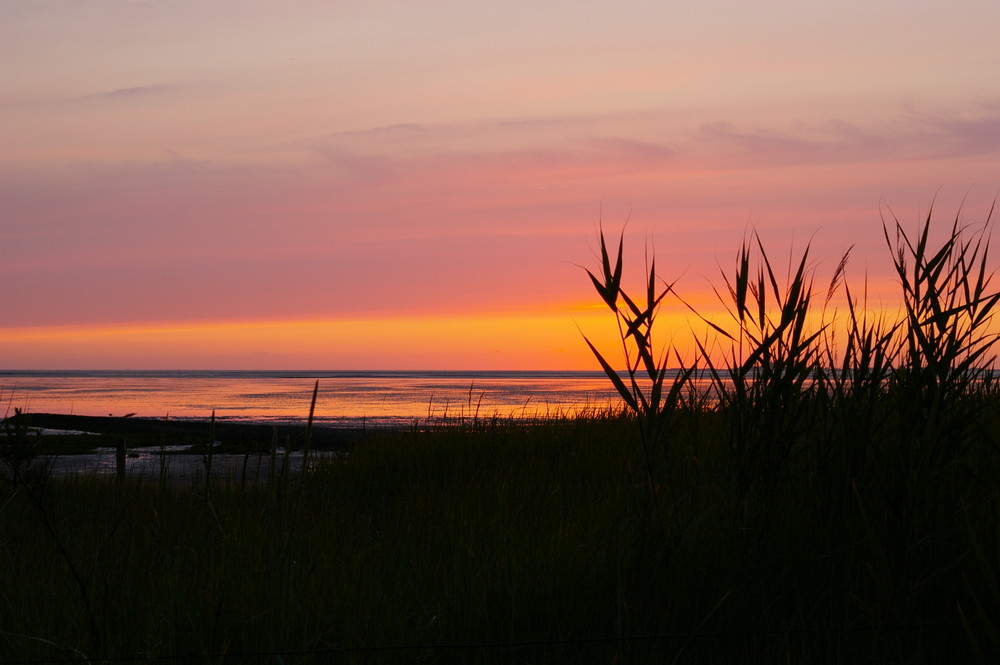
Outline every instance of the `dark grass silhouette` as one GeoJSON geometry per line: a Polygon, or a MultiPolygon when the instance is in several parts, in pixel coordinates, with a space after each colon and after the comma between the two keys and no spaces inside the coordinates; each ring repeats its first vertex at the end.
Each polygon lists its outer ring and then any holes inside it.
{"type": "Polygon", "coordinates": [[[701,357],[678,370],[655,325],[657,305],[677,294],[648,267],[642,297],[621,295],[619,261],[605,247],[593,283],[618,320],[628,365],[619,373],[594,349],[623,400],[621,409],[527,423],[479,418],[436,430],[378,431],[336,460],[316,460],[309,472],[255,485],[216,476],[211,490],[130,479],[117,483],[95,478],[36,478],[0,489],[0,652],[6,662],[35,660],[159,662],[596,662],[647,663],[680,662],[994,662],[1000,650],[1000,416],[992,367],[994,290],[990,287],[986,230],[955,226],[943,243],[932,243],[929,217],[914,237],[887,223],[886,236],[904,295],[899,312],[868,312],[863,293],[848,287],[846,260],[826,280],[814,275],[804,251],[781,279],[758,237],[750,236],[719,293],[731,311],[728,320],[711,322],[701,357]],[[691,396],[692,376],[711,378],[712,399],[691,396]]]}

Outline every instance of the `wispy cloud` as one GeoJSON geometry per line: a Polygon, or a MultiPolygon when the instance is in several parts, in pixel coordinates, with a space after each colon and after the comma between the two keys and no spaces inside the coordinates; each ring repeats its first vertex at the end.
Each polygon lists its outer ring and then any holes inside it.
{"type": "Polygon", "coordinates": [[[100,92],[83,98],[112,99],[129,99],[159,94],[174,89],[176,86],[166,85],[153,85],[149,86],[137,86],[121,88],[100,92]]]}
{"type": "Polygon", "coordinates": [[[708,122],[701,125],[694,134],[695,149],[735,166],[775,166],[803,164],[922,160],[979,156],[1000,151],[1000,105],[988,104],[972,110],[944,112],[926,112],[910,110],[864,122],[835,118],[787,124],[754,124],[729,120],[708,122]]]}
{"type": "Polygon", "coordinates": [[[947,157],[955,157],[979,155],[1000,151],[1000,103],[984,107],[985,113],[972,117],[957,117],[945,115],[933,115],[927,114],[918,116],[918,121],[927,129],[930,136],[940,139],[934,147],[936,156],[947,157]]]}
{"type": "Polygon", "coordinates": [[[636,164],[641,163],[648,163],[661,164],[675,159],[677,155],[676,149],[655,141],[645,141],[622,138],[594,139],[593,144],[599,151],[615,155],[621,160],[636,164]]]}
{"type": "Polygon", "coordinates": [[[142,99],[168,93],[180,89],[181,86],[169,84],[154,84],[125,87],[86,93],[77,95],[58,97],[17,97],[5,99],[0,98],[0,107],[14,108],[25,107],[54,107],[103,101],[113,102],[118,101],[142,99]]]}
{"type": "Polygon", "coordinates": [[[700,129],[698,138],[710,144],[718,144],[739,152],[751,153],[756,156],[764,157],[771,161],[802,161],[816,154],[822,147],[821,143],[804,139],[790,132],[757,126],[751,127],[741,126],[729,121],[713,121],[703,125],[700,129]]]}
{"type": "Polygon", "coordinates": [[[427,126],[414,123],[400,123],[396,124],[352,130],[346,130],[340,133],[345,136],[371,136],[394,135],[411,135],[425,130],[427,126]]]}
{"type": "Polygon", "coordinates": [[[968,157],[1000,151],[1000,102],[987,102],[978,105],[931,111],[902,106],[876,113],[846,117],[816,109],[808,110],[798,119],[758,112],[751,118],[722,110],[708,111],[700,119],[682,118],[668,110],[586,115],[544,116],[533,118],[504,118],[436,124],[403,123],[341,132],[318,140],[328,152],[334,145],[341,154],[372,155],[387,161],[417,161],[463,155],[489,156],[506,161],[522,157],[551,164],[564,160],[578,164],[611,158],[610,164],[659,165],[667,161],[720,168],[770,167],[803,164],[835,164],[968,157]]]}

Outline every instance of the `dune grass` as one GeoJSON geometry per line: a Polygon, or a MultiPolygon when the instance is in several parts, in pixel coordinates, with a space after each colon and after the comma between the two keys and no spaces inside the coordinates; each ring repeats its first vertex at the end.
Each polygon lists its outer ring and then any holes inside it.
{"type": "Polygon", "coordinates": [[[914,239],[887,223],[886,236],[904,293],[903,315],[872,314],[846,283],[844,260],[829,281],[814,278],[805,251],[781,280],[758,239],[745,243],[720,295],[730,306],[731,320],[708,322],[717,340],[732,342],[724,361],[710,358],[711,341],[701,340],[702,356],[679,370],[666,368],[676,354],[654,346],[656,308],[674,287],[660,282],[651,262],[642,299],[622,295],[620,266],[602,241],[602,269],[592,276],[602,299],[618,318],[628,366],[620,375],[592,345],[623,398],[622,409],[527,423],[479,417],[432,430],[383,431],[338,459],[317,460],[308,472],[256,485],[215,477],[210,494],[202,488],[129,479],[116,483],[85,477],[56,479],[30,474],[0,489],[0,652],[6,662],[63,659],[67,662],[392,662],[846,663],[995,662],[1000,650],[1000,395],[993,377],[991,315],[998,298],[990,288],[984,234],[955,225],[942,245],[929,242],[929,218],[914,239]],[[695,375],[711,379],[713,399],[695,399],[689,393],[695,375]],[[824,315],[836,290],[845,289],[846,313],[824,315]]]}
{"type": "MultiPolygon", "coordinates": [[[[273,662],[277,651],[285,662],[671,662],[798,662],[932,662],[943,654],[996,654],[1000,505],[995,454],[973,445],[978,479],[940,495],[949,501],[924,515],[912,542],[898,542],[891,482],[872,464],[852,486],[852,502],[840,505],[816,473],[822,450],[802,451],[781,487],[768,495],[768,507],[748,522],[732,472],[726,416],[716,412],[679,420],[675,441],[659,468],[673,467],[674,492],[649,503],[642,443],[632,420],[621,414],[527,426],[499,423],[475,429],[385,433],[338,462],[320,463],[308,474],[257,487],[217,478],[210,499],[196,487],[79,477],[5,490],[0,510],[0,570],[4,570],[0,610],[0,651],[8,661],[60,658],[84,662],[126,657],[149,663],[170,656],[209,662],[273,662]]],[[[981,425],[996,431],[995,407],[981,425]]],[[[820,442],[822,431],[803,436],[820,442]]]]}

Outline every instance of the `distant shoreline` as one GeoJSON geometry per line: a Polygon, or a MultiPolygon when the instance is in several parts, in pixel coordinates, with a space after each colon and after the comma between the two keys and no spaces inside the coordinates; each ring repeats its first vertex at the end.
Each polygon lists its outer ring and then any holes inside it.
{"type": "MultiPolygon", "coordinates": [[[[298,422],[272,423],[246,422],[235,422],[218,418],[214,424],[208,419],[163,419],[139,417],[119,417],[40,413],[26,413],[27,425],[36,428],[87,432],[101,435],[142,436],[162,435],[168,438],[172,435],[188,437],[204,435],[206,442],[214,431],[214,440],[223,442],[238,441],[267,445],[277,436],[278,444],[283,446],[289,441],[295,449],[304,446],[307,424],[298,422]]],[[[311,433],[311,447],[316,449],[343,450],[371,435],[376,430],[353,427],[313,426],[311,433]]]]}

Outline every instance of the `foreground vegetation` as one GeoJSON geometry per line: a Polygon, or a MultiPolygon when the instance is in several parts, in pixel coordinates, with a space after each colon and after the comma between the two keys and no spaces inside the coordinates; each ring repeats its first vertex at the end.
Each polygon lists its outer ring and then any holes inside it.
{"type": "MultiPolygon", "coordinates": [[[[969,447],[952,473],[907,512],[903,529],[893,476],[880,459],[897,442],[887,435],[898,423],[886,423],[860,476],[853,483],[820,470],[832,464],[827,450],[852,444],[817,427],[806,435],[779,487],[755,500],[741,495],[726,444],[731,426],[723,413],[691,413],[680,422],[678,436],[662,468],[671,467],[672,493],[651,504],[645,488],[642,446],[630,419],[611,416],[531,426],[495,425],[429,433],[389,433],[302,477],[249,488],[220,478],[213,488],[79,477],[5,489],[0,512],[0,649],[5,661],[63,658],[70,662],[101,662],[103,657],[153,663],[168,656],[215,662],[299,662],[573,662],[933,662],[950,653],[990,662],[999,645],[1000,499],[995,451],[985,437],[969,447]]],[[[992,397],[976,428],[990,434],[999,427],[992,397]]]]}
{"type": "Polygon", "coordinates": [[[992,368],[992,293],[982,234],[967,236],[957,224],[938,246],[928,238],[929,219],[915,239],[886,227],[904,294],[900,319],[869,315],[848,289],[840,327],[812,317],[815,300],[844,287],[842,261],[825,290],[815,291],[806,255],[792,264],[786,284],[777,278],[760,243],[745,245],[722,294],[729,299],[732,321],[707,323],[730,347],[721,362],[706,339],[698,363],[654,346],[655,312],[674,287],[659,282],[652,264],[640,299],[621,289],[621,265],[602,243],[602,268],[593,280],[603,300],[619,316],[627,370],[620,374],[593,348],[623,398],[622,411],[526,425],[492,419],[433,431],[384,432],[304,474],[250,486],[224,477],[187,485],[22,474],[0,494],[0,652],[8,662],[61,659],[67,662],[393,662],[750,662],[843,663],[996,662],[1000,647],[1000,399],[992,368]]]}

